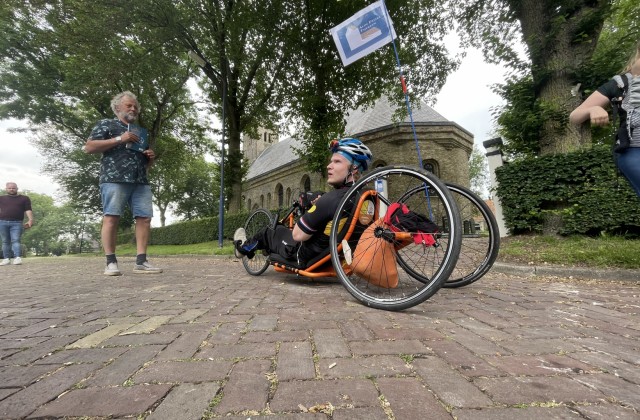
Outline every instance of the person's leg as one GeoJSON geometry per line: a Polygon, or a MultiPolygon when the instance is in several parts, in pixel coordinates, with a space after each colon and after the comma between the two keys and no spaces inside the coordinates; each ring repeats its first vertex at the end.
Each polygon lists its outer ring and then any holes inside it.
{"type": "Polygon", "coordinates": [[[136,217],[135,222],[135,227],[136,247],[138,255],[142,254],[146,255],[149,238],[150,234],[151,222],[151,218],[145,217],[136,217]]]}
{"type": "Polygon", "coordinates": [[[101,232],[102,242],[105,255],[110,255],[115,254],[116,244],[117,230],[120,216],[108,215],[104,215],[103,220],[101,232]]]}
{"type": "Polygon", "coordinates": [[[24,230],[24,228],[21,221],[19,222],[13,222],[10,226],[11,247],[13,252],[13,255],[16,259],[21,257],[21,236],[24,230]]]}
{"type": "Polygon", "coordinates": [[[147,260],[147,250],[150,233],[151,221],[153,215],[152,194],[150,185],[136,184],[131,195],[129,203],[131,210],[136,221],[135,225],[136,245],[137,253],[136,260],[136,264],[134,268],[134,273],[160,273],[164,270],[151,266],[147,260]]]}
{"type": "Polygon", "coordinates": [[[618,167],[625,177],[629,182],[636,193],[640,198],[640,148],[634,147],[630,148],[624,153],[617,155],[617,163],[618,167]]]}
{"type": "Polygon", "coordinates": [[[11,250],[11,241],[10,228],[11,222],[7,221],[0,221],[0,235],[2,242],[2,246],[3,258],[0,262],[0,265],[4,266],[10,264],[11,250]]]}
{"type": "Polygon", "coordinates": [[[9,222],[0,220],[0,236],[2,241],[2,245],[3,259],[9,259],[11,254],[10,226],[9,222]]]}
{"type": "Polygon", "coordinates": [[[112,276],[118,276],[122,274],[119,269],[117,263],[117,259],[115,254],[118,223],[128,199],[130,187],[126,184],[114,183],[105,183],[100,185],[101,196],[103,208],[103,221],[101,231],[102,242],[107,264],[104,274],[112,276]]]}

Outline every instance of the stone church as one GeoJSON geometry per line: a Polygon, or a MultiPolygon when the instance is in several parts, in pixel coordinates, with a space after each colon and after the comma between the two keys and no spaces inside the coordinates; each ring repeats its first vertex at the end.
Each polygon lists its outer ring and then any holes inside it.
{"type": "MultiPolygon", "coordinates": [[[[275,209],[289,206],[301,191],[327,190],[326,180],[318,173],[311,173],[305,168],[303,160],[293,150],[301,147],[301,143],[293,137],[279,141],[276,135],[266,130],[261,130],[257,139],[244,139],[244,154],[250,165],[243,187],[243,206],[248,211],[260,208],[275,209]]],[[[424,103],[420,107],[411,109],[424,168],[432,172],[443,180],[467,186],[470,182],[468,161],[473,148],[473,135],[455,122],[449,121],[424,103]]],[[[395,110],[386,98],[382,98],[372,107],[350,112],[346,120],[345,137],[356,137],[370,148],[374,157],[372,168],[394,164],[418,167],[418,155],[410,120],[408,116],[401,122],[393,122],[392,117],[395,110]]]]}

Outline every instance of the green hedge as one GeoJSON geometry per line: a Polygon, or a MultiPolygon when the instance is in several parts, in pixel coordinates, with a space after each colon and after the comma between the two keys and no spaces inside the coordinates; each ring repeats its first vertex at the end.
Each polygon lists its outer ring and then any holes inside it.
{"type": "MultiPolygon", "coordinates": [[[[218,239],[218,217],[213,217],[195,220],[180,222],[163,227],[152,228],[149,241],[149,245],[181,245],[214,241],[218,239]]],[[[237,214],[226,214],[224,217],[224,230],[223,234],[224,238],[231,239],[235,230],[239,227],[243,226],[248,216],[247,212],[237,214]]],[[[123,232],[118,235],[117,243],[135,243],[135,236],[134,232],[123,232]]]]}
{"type": "Polygon", "coordinates": [[[560,220],[559,234],[584,234],[593,235],[605,233],[618,234],[640,234],[640,200],[622,176],[618,177],[609,146],[595,146],[589,150],[520,160],[506,164],[495,172],[499,185],[496,192],[502,204],[506,224],[512,233],[541,232],[544,220],[554,217],[560,220]]]}

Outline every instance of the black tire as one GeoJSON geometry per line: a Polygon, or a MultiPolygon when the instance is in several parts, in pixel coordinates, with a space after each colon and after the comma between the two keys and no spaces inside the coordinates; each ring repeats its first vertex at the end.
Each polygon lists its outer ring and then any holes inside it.
{"type": "MultiPolygon", "coordinates": [[[[270,226],[273,222],[273,216],[268,210],[262,209],[257,209],[248,217],[244,227],[248,239],[254,236],[257,232],[265,227],[270,226]]],[[[250,260],[247,256],[242,256],[242,262],[244,267],[249,274],[256,276],[262,275],[269,265],[269,259],[267,255],[264,255],[262,251],[258,250],[250,260]]]]}
{"type": "Polygon", "coordinates": [[[462,243],[459,257],[455,269],[443,287],[448,288],[455,288],[468,285],[478,280],[490,270],[498,256],[500,244],[500,235],[496,219],[491,210],[483,200],[466,187],[450,183],[445,183],[451,192],[456,203],[463,223],[462,243]],[[475,227],[476,221],[479,221],[479,230],[475,227]]]}
{"type": "MultiPolygon", "coordinates": [[[[454,269],[460,249],[461,237],[461,224],[458,210],[450,192],[444,184],[431,174],[419,169],[397,166],[387,166],[366,174],[354,184],[340,202],[332,223],[330,238],[330,248],[333,266],[340,280],[347,290],[361,303],[379,309],[396,311],[407,309],[425,301],[438,291],[454,269]],[[436,244],[432,246],[417,245],[413,242],[394,251],[398,274],[396,287],[384,287],[376,286],[360,275],[353,273],[347,259],[345,265],[345,252],[338,249],[338,245],[342,242],[341,220],[353,220],[354,204],[366,191],[375,189],[382,186],[383,191],[377,198],[388,203],[401,202],[405,204],[412,210],[427,216],[440,224],[433,214],[444,219],[447,228],[435,236],[436,244]],[[422,191],[422,194],[411,194],[410,191],[422,191]],[[424,194],[426,184],[429,195],[424,194]]],[[[367,226],[357,223],[350,241],[350,249],[354,252],[356,244],[352,238],[359,237],[367,226]]],[[[374,247],[361,241],[358,246],[374,247]]]]}

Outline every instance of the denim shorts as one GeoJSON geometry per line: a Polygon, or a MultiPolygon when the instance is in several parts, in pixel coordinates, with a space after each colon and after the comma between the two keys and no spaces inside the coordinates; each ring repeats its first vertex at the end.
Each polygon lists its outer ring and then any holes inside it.
{"type": "Polygon", "coordinates": [[[103,215],[122,216],[126,205],[129,205],[134,217],[153,218],[152,194],[150,186],[146,184],[118,183],[104,183],[100,185],[103,210],[103,215]]]}

